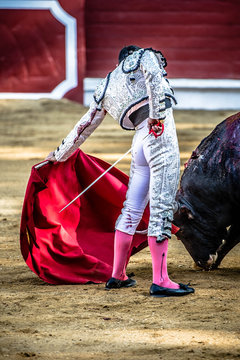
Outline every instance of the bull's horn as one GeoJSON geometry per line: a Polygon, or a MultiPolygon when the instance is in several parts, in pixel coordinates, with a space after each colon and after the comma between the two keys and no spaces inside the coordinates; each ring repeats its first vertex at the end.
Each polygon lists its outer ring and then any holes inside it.
{"type": "Polygon", "coordinates": [[[216,251],[216,253],[218,253],[226,243],[226,241],[227,240],[223,239],[220,245],[216,251]]]}

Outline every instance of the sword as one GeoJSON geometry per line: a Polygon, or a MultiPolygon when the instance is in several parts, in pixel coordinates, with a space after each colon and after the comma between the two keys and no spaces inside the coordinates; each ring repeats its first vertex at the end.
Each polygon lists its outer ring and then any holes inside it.
{"type": "MultiPolygon", "coordinates": [[[[74,202],[79,198],[88,190],[97,182],[107,173],[119,162],[129,153],[132,151],[133,147],[133,145],[129,150],[118,159],[107,169],[97,178],[86,188],[72,200],[64,207],[58,212],[60,213],[63,211],[74,202]]],[[[152,134],[156,137],[161,136],[164,130],[164,125],[161,123],[160,123],[162,127],[161,133],[160,134],[156,134],[153,130],[149,130],[151,131],[141,140],[143,141],[151,134],[152,134]]]]}
{"type": "Polygon", "coordinates": [[[117,160],[107,169],[96,179],[86,188],[71,201],[64,207],[58,212],[60,213],[64,210],[80,197],[88,190],[98,181],[107,173],[119,162],[132,150],[132,146],[128,151],[117,160]]]}

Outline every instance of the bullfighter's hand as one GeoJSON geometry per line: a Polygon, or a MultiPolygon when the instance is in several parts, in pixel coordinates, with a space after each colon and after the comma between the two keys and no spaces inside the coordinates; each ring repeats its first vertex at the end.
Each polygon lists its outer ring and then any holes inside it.
{"type": "Polygon", "coordinates": [[[55,162],[56,160],[54,152],[50,152],[48,156],[47,156],[45,160],[48,160],[50,162],[55,162]]]}
{"type": "Polygon", "coordinates": [[[161,121],[156,119],[148,118],[148,126],[151,131],[151,129],[156,133],[157,133],[161,132],[162,128],[161,126],[157,125],[157,124],[161,123],[161,121]]]}

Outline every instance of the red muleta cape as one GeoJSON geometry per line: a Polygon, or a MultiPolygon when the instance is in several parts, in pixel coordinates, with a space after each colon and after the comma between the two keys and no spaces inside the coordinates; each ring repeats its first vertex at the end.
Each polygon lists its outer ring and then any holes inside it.
{"type": "MultiPolygon", "coordinates": [[[[23,257],[30,269],[36,273],[42,280],[54,284],[68,284],[93,282],[97,283],[104,282],[111,276],[113,259],[114,239],[114,229],[116,220],[120,213],[127,190],[128,176],[117,169],[113,168],[89,190],[61,213],[58,212],[107,169],[111,165],[95,157],[87,155],[78,149],[66,162],[50,163],[39,168],[33,167],[31,173],[27,187],[22,212],[20,235],[21,250],[23,257]]],[[[129,256],[147,246],[147,239],[146,235],[135,234],[129,256]]],[[[146,229],[148,221],[148,212],[146,211],[139,227],[140,231],[146,229]]]]}
{"type": "MultiPolygon", "coordinates": [[[[78,149],[66,162],[49,163],[39,168],[33,167],[31,173],[27,187],[23,206],[20,233],[21,250],[23,257],[30,269],[38,275],[42,280],[52,284],[83,284],[89,282],[99,283],[104,282],[111,277],[113,260],[115,222],[121,211],[126,194],[128,182],[128,176],[116,168],[113,168],[91,188],[66,209],[60,213],[58,212],[107,169],[111,165],[95,157],[90,156],[78,149]]],[[[147,246],[147,235],[135,234],[133,240],[128,259],[129,257],[147,246]]],[[[137,230],[141,231],[147,229],[148,225],[149,212],[147,208],[137,230]]]]}

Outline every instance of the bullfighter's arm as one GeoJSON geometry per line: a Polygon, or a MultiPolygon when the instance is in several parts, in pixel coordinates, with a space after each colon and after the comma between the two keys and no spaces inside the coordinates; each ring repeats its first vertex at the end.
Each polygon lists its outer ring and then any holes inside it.
{"type": "Polygon", "coordinates": [[[160,66],[157,58],[155,54],[151,51],[145,51],[141,60],[141,64],[140,65],[144,75],[147,91],[149,98],[149,118],[163,121],[166,117],[165,112],[165,94],[162,81],[163,75],[163,70],[160,66]]]}
{"type": "Polygon", "coordinates": [[[78,147],[86,140],[99,125],[102,121],[106,113],[105,109],[98,110],[96,102],[93,100],[88,111],[78,122],[59,146],[54,152],[49,154],[46,160],[52,161],[56,161],[61,162],[67,160],[78,147]]]}

